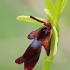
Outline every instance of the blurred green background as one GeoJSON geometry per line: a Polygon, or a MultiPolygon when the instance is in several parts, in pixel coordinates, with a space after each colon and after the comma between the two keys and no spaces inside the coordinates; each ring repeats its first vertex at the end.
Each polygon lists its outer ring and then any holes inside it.
{"type": "MultiPolygon", "coordinates": [[[[44,0],[0,0],[0,70],[23,70],[23,63],[22,65],[18,65],[14,63],[15,59],[23,54],[28,46],[31,42],[31,41],[27,39],[27,35],[32,31],[40,27],[42,26],[40,26],[35,24],[29,23],[24,22],[16,20],[16,17],[20,15],[31,15],[41,17],[47,19],[43,9],[45,8],[44,0]]],[[[70,5],[70,0],[68,0],[68,1],[62,14],[59,22],[60,28],[60,37],[59,42],[58,51],[53,61],[51,68],[51,70],[70,70],[70,7],[69,9],[70,5]]],[[[45,52],[44,49],[42,49],[41,56],[39,61],[33,70],[42,70],[43,61],[45,52]]]]}

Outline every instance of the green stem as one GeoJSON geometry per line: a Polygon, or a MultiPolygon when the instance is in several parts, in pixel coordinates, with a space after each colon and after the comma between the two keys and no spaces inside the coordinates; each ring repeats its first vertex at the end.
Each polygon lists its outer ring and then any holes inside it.
{"type": "MultiPolygon", "coordinates": [[[[62,3],[63,3],[63,0],[56,0],[56,3],[55,3],[54,9],[53,9],[53,6],[51,0],[46,0],[46,7],[48,8],[52,15],[53,16],[52,24],[56,28],[56,31],[55,32],[54,31],[52,36],[52,40],[51,40],[51,50],[50,50],[50,56],[45,55],[45,59],[44,60],[43,70],[50,70],[51,66],[55,54],[56,54],[57,51],[58,39],[59,38],[59,25],[58,22],[59,22],[59,19],[61,14],[61,10],[62,10],[62,3]],[[52,8],[50,7],[50,5],[52,6],[52,8]],[[49,4],[51,4],[49,5],[49,4]],[[54,34],[54,33],[56,33],[54,34]],[[55,36],[56,35],[56,36],[55,36]],[[56,41],[57,41],[57,42],[56,41]],[[57,44],[56,44],[57,43],[57,44]]],[[[51,18],[50,17],[47,18],[51,21],[51,18]]],[[[50,13],[49,13],[50,14],[50,13]]],[[[52,30],[53,31],[53,30],[52,30]]]]}
{"type": "Polygon", "coordinates": [[[52,62],[52,61],[54,57],[52,57],[48,56],[50,57],[46,56],[45,57],[44,61],[45,59],[44,64],[43,70],[50,70],[52,62]]]}

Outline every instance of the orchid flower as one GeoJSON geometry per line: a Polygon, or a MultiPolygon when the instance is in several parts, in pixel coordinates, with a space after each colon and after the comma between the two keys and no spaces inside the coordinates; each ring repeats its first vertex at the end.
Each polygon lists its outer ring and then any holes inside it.
{"type": "Polygon", "coordinates": [[[53,59],[57,51],[58,42],[59,38],[59,23],[58,25],[59,18],[61,14],[66,3],[66,0],[56,0],[55,5],[53,4],[51,0],[45,0],[46,6],[46,8],[44,10],[48,17],[48,20],[45,20],[45,19],[33,16],[29,15],[31,16],[19,16],[18,15],[17,20],[25,21],[29,22],[36,23],[42,26],[42,27],[36,30],[31,32],[28,36],[28,39],[32,40],[33,39],[32,43],[31,43],[23,55],[15,60],[15,61],[17,64],[21,64],[24,63],[24,70],[32,70],[38,61],[39,59],[42,47],[43,46],[46,52],[46,53],[43,66],[43,70],[50,70],[50,67],[53,59]]]}

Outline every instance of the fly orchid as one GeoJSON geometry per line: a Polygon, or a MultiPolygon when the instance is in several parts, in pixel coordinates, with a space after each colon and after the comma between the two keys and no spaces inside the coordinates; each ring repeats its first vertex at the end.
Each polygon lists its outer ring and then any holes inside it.
{"type": "Polygon", "coordinates": [[[51,22],[44,20],[46,21],[42,21],[32,16],[29,17],[35,20],[44,24],[45,26],[42,27],[32,32],[28,35],[28,39],[31,39],[29,40],[33,39],[33,41],[29,46],[23,55],[15,60],[16,63],[18,64],[22,64],[24,61],[24,70],[28,69],[26,70],[32,70],[33,68],[36,64],[40,56],[42,46],[44,46],[44,47],[46,51],[46,53],[49,57],[50,53],[50,48],[52,33],[52,27],[50,23],[51,22]]]}
{"type": "Polygon", "coordinates": [[[60,15],[62,12],[66,2],[66,0],[56,0],[55,4],[56,2],[55,7],[51,0],[45,0],[46,4],[46,9],[44,9],[44,10],[48,16],[48,20],[44,20],[44,19],[32,16],[18,16],[17,19],[19,20],[31,22],[36,23],[40,23],[38,24],[42,25],[42,27],[36,30],[31,32],[28,36],[27,38],[31,40],[33,39],[33,41],[32,42],[26,50],[24,54],[20,57],[15,60],[15,63],[20,64],[24,63],[24,70],[32,70],[38,61],[39,59],[42,47],[43,46],[45,50],[47,55],[45,57],[43,68],[43,70],[50,70],[50,67],[53,59],[57,51],[58,42],[59,34],[59,27],[58,23],[60,15]]]}

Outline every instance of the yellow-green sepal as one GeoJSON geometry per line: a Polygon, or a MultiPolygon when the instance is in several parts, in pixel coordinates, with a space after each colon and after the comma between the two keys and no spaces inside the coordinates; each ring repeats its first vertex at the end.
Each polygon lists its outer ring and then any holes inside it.
{"type": "MultiPolygon", "coordinates": [[[[43,23],[41,23],[31,18],[29,17],[31,16],[19,16],[18,15],[17,20],[29,22],[34,23],[39,25],[44,26],[43,23]]],[[[38,17],[34,17],[42,21],[44,21],[44,19],[38,17]]]]}
{"type": "Polygon", "coordinates": [[[58,33],[55,26],[53,26],[53,34],[55,38],[54,48],[53,53],[53,55],[54,57],[57,51],[58,43],[58,33]]]}

